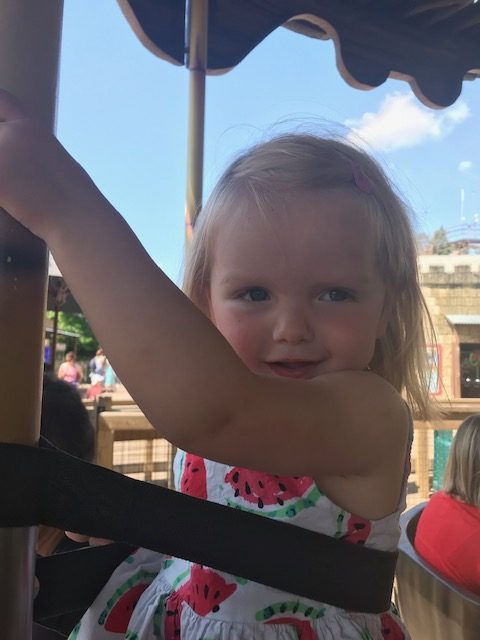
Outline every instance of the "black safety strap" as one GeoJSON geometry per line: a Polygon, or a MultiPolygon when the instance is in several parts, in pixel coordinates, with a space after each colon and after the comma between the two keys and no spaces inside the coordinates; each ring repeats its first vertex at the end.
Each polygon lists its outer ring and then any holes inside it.
{"type": "MultiPolygon", "coordinates": [[[[397,554],[362,547],[305,529],[138,481],[104,468],[82,461],[60,451],[22,445],[1,443],[0,448],[0,485],[3,489],[0,513],[0,527],[18,527],[43,524],[92,536],[110,539],[176,556],[295,594],[346,609],[363,612],[380,613],[389,608],[397,554]]],[[[79,550],[72,554],[84,554],[85,561],[80,561],[82,580],[87,586],[87,576],[97,571],[97,560],[87,563],[88,551],[79,550]]],[[[97,596],[99,584],[92,580],[84,595],[90,602],[97,596]]],[[[78,582],[79,572],[71,574],[73,582],[78,582]]],[[[65,579],[58,588],[66,591],[65,579]]],[[[112,565],[99,582],[109,573],[112,565]]]]}
{"type": "Polygon", "coordinates": [[[92,603],[96,596],[106,583],[117,566],[137,548],[121,543],[114,543],[105,546],[89,547],[37,558],[35,571],[40,587],[34,602],[34,620],[39,623],[68,635],[92,603]]]}

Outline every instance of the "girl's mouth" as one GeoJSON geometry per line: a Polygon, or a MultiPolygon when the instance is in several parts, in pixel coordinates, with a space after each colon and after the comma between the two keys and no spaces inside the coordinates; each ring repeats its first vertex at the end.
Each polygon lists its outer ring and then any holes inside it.
{"type": "Polygon", "coordinates": [[[266,363],[269,368],[275,375],[299,379],[310,379],[316,377],[317,373],[318,362],[314,361],[278,361],[276,362],[268,362],[266,363]]]}

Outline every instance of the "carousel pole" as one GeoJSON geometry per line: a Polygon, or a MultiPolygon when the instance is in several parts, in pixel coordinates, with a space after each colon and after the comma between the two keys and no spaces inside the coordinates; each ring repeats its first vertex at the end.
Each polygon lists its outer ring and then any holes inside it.
{"type": "MultiPolygon", "coordinates": [[[[47,251],[44,243],[33,236],[0,209],[0,441],[34,445],[38,441],[39,433],[47,279],[47,251]]],[[[63,1],[59,0],[0,0],[0,86],[16,95],[36,116],[53,130],[54,121],[63,1]]],[[[36,528],[0,528],[0,623],[2,640],[31,640],[34,568],[36,528]]],[[[14,478],[8,490],[14,491],[14,478]]]]}
{"type": "Polygon", "coordinates": [[[188,25],[187,66],[189,70],[189,102],[188,125],[187,180],[185,222],[186,226],[186,241],[190,240],[194,223],[202,204],[205,107],[205,82],[207,63],[208,22],[208,0],[191,0],[188,4],[188,25]]]}

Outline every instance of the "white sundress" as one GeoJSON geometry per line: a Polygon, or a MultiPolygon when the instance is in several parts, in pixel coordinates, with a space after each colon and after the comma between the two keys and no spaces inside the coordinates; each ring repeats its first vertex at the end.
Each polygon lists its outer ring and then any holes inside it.
{"type": "MultiPolygon", "coordinates": [[[[139,548],[117,568],[92,605],[69,636],[69,640],[393,640],[409,640],[409,635],[396,615],[391,611],[378,615],[352,612],[304,598],[187,561],[139,548]]],[[[396,549],[399,537],[399,516],[405,507],[406,487],[409,468],[409,454],[406,462],[400,502],[396,511],[387,517],[376,521],[365,520],[338,507],[321,492],[310,477],[284,477],[228,466],[178,451],[174,463],[175,477],[177,489],[191,495],[284,521],[352,543],[390,551],[396,549]]],[[[248,554],[248,540],[240,551],[248,554]]],[[[272,558],[271,562],[281,562],[281,558],[272,558]]],[[[285,549],[285,554],[297,551],[285,549]]]]}

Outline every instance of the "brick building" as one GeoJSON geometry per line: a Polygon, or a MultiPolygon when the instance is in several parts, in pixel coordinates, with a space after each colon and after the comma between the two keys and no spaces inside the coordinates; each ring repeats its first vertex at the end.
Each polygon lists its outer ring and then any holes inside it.
{"type": "Polygon", "coordinates": [[[433,376],[431,382],[431,390],[439,399],[454,398],[480,398],[480,255],[423,255],[419,256],[419,269],[422,288],[435,328],[439,349],[430,348],[429,354],[434,370],[439,374],[433,376]]]}

